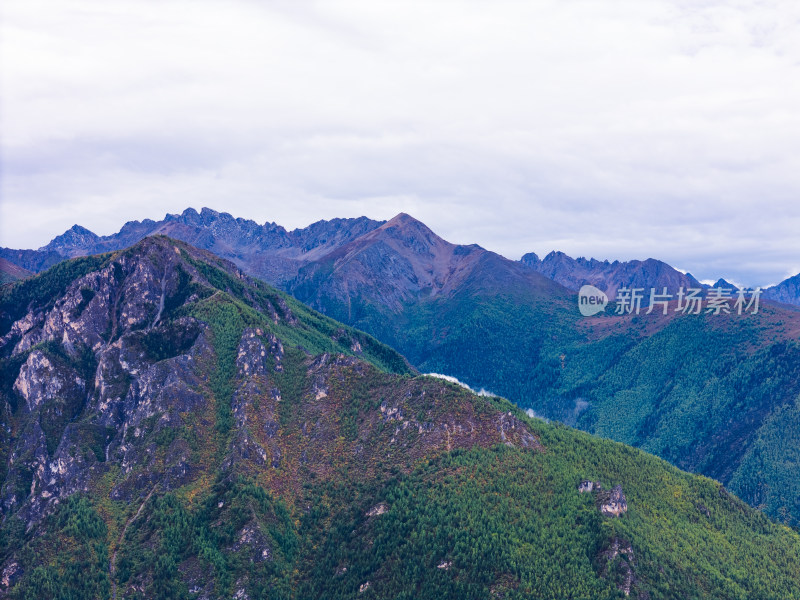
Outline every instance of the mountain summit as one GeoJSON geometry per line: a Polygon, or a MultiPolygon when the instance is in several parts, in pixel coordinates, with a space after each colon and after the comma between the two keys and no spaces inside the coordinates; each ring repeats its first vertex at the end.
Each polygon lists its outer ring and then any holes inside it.
{"type": "Polygon", "coordinates": [[[402,212],[386,223],[344,245],[300,270],[296,278],[288,287],[300,298],[326,311],[330,310],[328,303],[347,305],[351,316],[353,306],[364,303],[398,309],[405,303],[423,297],[451,294],[471,274],[489,253],[478,246],[458,246],[445,241],[419,221],[402,212]]]}
{"type": "Polygon", "coordinates": [[[70,257],[75,253],[77,249],[92,248],[101,238],[86,228],[76,224],[62,235],[58,236],[45,246],[38,250],[45,252],[51,251],[70,257]]]}

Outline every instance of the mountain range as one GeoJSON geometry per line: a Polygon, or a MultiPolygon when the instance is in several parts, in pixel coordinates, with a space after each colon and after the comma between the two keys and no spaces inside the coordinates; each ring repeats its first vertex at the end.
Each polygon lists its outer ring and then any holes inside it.
{"type": "MultiPolygon", "coordinates": [[[[179,239],[228,259],[248,273],[280,286],[286,286],[304,266],[320,261],[343,246],[363,236],[368,236],[361,242],[368,242],[369,234],[386,223],[364,217],[316,222],[305,228],[288,231],[275,223],[258,223],[204,207],[199,213],[190,207],[180,214],[167,214],[162,221],[145,220],[127,222],[116,235],[100,236],[77,224],[38,250],[18,250],[0,247],[0,267],[8,281],[44,270],[66,258],[89,255],[126,248],[147,236],[159,234],[179,239]],[[24,270],[17,274],[8,270],[15,266],[24,270]]],[[[554,250],[542,259],[532,252],[524,255],[519,262],[571,290],[576,290],[586,283],[605,291],[613,300],[619,287],[662,288],[708,288],[688,273],[684,273],[659,260],[604,261],[580,257],[576,259],[554,250]]],[[[799,274],[764,290],[764,297],[782,303],[800,305],[800,278],[799,274]]],[[[721,279],[714,286],[738,287],[721,279]]],[[[393,221],[411,219],[408,215],[400,214],[393,221]]],[[[487,252],[481,248],[473,245],[461,247],[487,252]]]]}
{"type": "MultiPolygon", "coordinates": [[[[259,224],[251,220],[234,217],[227,213],[204,208],[199,213],[190,207],[180,214],[167,214],[162,221],[145,220],[127,222],[116,235],[100,236],[77,224],[38,250],[16,250],[0,247],[0,258],[31,272],[39,272],[66,258],[89,255],[125,248],[150,235],[160,234],[179,239],[228,259],[247,272],[274,284],[284,286],[305,265],[318,261],[339,248],[385,224],[365,217],[319,221],[305,228],[288,231],[275,223],[259,224]]],[[[570,289],[576,290],[586,283],[604,290],[612,299],[621,286],[651,288],[706,287],[689,274],[677,270],[662,261],[654,259],[610,262],[583,258],[574,259],[559,251],[552,251],[542,260],[534,253],[525,254],[519,262],[570,289]]],[[[764,290],[765,297],[789,304],[800,304],[800,288],[796,276],[764,290]]],[[[395,219],[411,218],[400,214],[395,219]]],[[[737,287],[722,280],[729,287],[737,287]]]]}
{"type": "MultiPolygon", "coordinates": [[[[325,314],[366,331],[400,351],[420,371],[451,374],[476,389],[490,390],[541,416],[646,449],[680,467],[715,478],[769,514],[794,525],[800,517],[800,492],[793,440],[800,396],[800,313],[792,307],[764,302],[757,314],[683,315],[671,308],[668,315],[601,315],[588,320],[577,314],[575,293],[527,266],[473,246],[457,246],[444,242],[418,221],[402,215],[307,266],[285,288],[297,298],[325,314]]],[[[669,285],[672,278],[686,276],[647,260],[628,271],[638,278],[652,272],[655,285],[669,285]]],[[[649,282],[641,278],[627,284],[642,287],[649,282]]]]}
{"type": "MultiPolygon", "coordinates": [[[[401,354],[370,336],[315,311],[210,252],[156,234],[121,250],[63,261],[40,274],[0,288],[0,508],[0,598],[415,598],[604,599],[741,598],[780,599],[800,598],[800,535],[745,504],[714,480],[686,473],[640,450],[531,417],[505,399],[477,394],[442,378],[420,375],[401,354]]],[[[536,289],[569,298],[564,288],[521,265],[430,238],[419,240],[419,225],[404,219],[374,227],[370,244],[359,242],[338,257],[354,276],[372,264],[377,248],[415,249],[418,260],[377,262],[375,267],[397,269],[400,304],[415,298],[450,299],[467,289],[483,295],[494,283],[481,278],[492,271],[506,290],[536,289]],[[425,271],[432,260],[451,276],[441,281],[425,271]]]]}
{"type": "Polygon", "coordinates": [[[230,260],[250,273],[268,281],[279,284],[295,276],[300,267],[383,224],[366,218],[319,221],[304,229],[289,231],[274,223],[258,224],[253,221],[234,217],[205,208],[199,213],[191,208],[178,215],[169,214],[161,221],[146,220],[128,222],[115,235],[99,236],[79,225],[74,226],[38,250],[17,251],[4,248],[0,250],[0,257],[31,271],[38,272],[66,258],[84,256],[126,248],[148,236],[162,234],[181,240],[230,260]]]}
{"type": "Polygon", "coordinates": [[[635,260],[623,262],[617,261],[612,262],[581,258],[574,259],[561,252],[553,251],[540,260],[535,253],[527,253],[521,258],[522,263],[553,280],[574,291],[587,284],[592,285],[606,292],[610,299],[615,299],[617,290],[621,287],[649,289],[654,288],[660,291],[665,287],[669,290],[673,290],[704,287],[690,274],[684,274],[665,263],[651,258],[644,261],[635,260]]]}
{"type": "MultiPolygon", "coordinates": [[[[789,524],[800,523],[800,457],[795,454],[794,423],[800,424],[799,313],[793,306],[764,301],[758,315],[683,315],[670,310],[668,315],[614,315],[611,309],[589,320],[578,315],[574,290],[588,282],[613,294],[620,287],[698,287],[697,280],[653,259],[625,263],[575,259],[554,252],[541,260],[530,254],[515,262],[475,245],[451,245],[414,218],[401,214],[386,223],[363,218],[322,221],[291,233],[272,223],[262,225],[206,209],[188,210],[160,221],[131,222],[116,235],[100,237],[77,226],[38,251],[2,251],[6,260],[24,256],[30,269],[56,256],[77,256],[126,247],[147,235],[168,234],[233,261],[242,271],[278,286],[321,313],[366,332],[400,352],[420,372],[448,373],[476,389],[490,390],[541,416],[645,449],[682,468],[715,478],[753,505],[789,524]]],[[[793,278],[767,291],[790,303],[793,278]]]]}

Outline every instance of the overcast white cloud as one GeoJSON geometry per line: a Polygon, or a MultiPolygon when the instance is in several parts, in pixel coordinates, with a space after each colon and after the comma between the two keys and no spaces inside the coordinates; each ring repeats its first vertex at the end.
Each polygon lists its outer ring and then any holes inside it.
{"type": "Polygon", "coordinates": [[[754,284],[772,283],[800,269],[800,2],[555,1],[551,2],[420,2],[102,1],[6,0],[2,5],[0,245],[36,248],[77,222],[103,235],[118,230],[123,222],[205,205],[259,221],[275,221],[290,228],[337,216],[385,218],[406,210],[453,242],[478,243],[514,259],[531,250],[541,254],[553,249],[600,258],[661,258],[702,278],[725,277],[754,284]]]}

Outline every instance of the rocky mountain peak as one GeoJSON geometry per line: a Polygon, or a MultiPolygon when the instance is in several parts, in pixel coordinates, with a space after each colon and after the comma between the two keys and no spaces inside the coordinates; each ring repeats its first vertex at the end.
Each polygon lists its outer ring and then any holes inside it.
{"type": "Polygon", "coordinates": [[[651,258],[644,260],[633,260],[624,262],[581,258],[574,259],[560,251],[552,251],[540,261],[523,258],[520,263],[542,274],[569,289],[577,291],[582,285],[589,284],[604,290],[613,300],[619,287],[638,287],[646,289],[666,287],[675,291],[680,287],[701,287],[700,283],[689,274],[683,274],[664,262],[651,258]]]}
{"type": "Polygon", "coordinates": [[[147,236],[162,234],[211,251],[233,262],[245,271],[275,284],[281,284],[295,276],[300,267],[313,260],[317,260],[352,240],[381,226],[384,222],[374,221],[365,217],[319,221],[306,228],[295,229],[291,232],[271,221],[261,225],[252,220],[234,217],[230,214],[203,207],[199,212],[191,207],[178,214],[167,214],[161,222],[149,219],[129,221],[115,234],[100,237],[77,225],[38,250],[20,251],[0,248],[0,257],[30,270],[37,271],[59,262],[60,258],[69,258],[118,250],[129,247],[147,236]]]}
{"type": "Polygon", "coordinates": [[[99,238],[95,233],[82,226],[75,224],[64,233],[58,236],[45,246],[38,249],[41,251],[51,251],[62,252],[74,246],[92,244],[96,242],[99,238]]]}
{"type": "Polygon", "coordinates": [[[406,233],[418,233],[427,236],[433,236],[437,237],[429,227],[422,222],[405,213],[400,213],[385,223],[379,228],[383,231],[400,231],[406,233]]]}
{"type": "Polygon", "coordinates": [[[723,278],[719,278],[712,286],[712,288],[730,288],[735,289],[738,287],[730,283],[723,278]]]}
{"type": "Polygon", "coordinates": [[[416,254],[433,256],[438,251],[453,249],[453,245],[447,242],[437,235],[423,223],[405,213],[400,213],[374,231],[374,238],[390,238],[399,242],[416,254]]]}
{"type": "Polygon", "coordinates": [[[421,222],[404,212],[400,212],[387,222],[387,226],[389,224],[394,225],[406,223],[421,224],[421,222]]]}
{"type": "Polygon", "coordinates": [[[770,299],[787,304],[800,305],[800,274],[788,278],[779,284],[769,288],[765,291],[764,296],[770,299]]]}

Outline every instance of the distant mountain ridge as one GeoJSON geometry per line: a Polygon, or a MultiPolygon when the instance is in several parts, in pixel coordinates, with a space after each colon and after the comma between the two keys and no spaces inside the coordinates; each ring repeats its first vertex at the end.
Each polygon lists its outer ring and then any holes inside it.
{"type": "Polygon", "coordinates": [[[515,262],[475,245],[458,245],[445,241],[422,223],[405,213],[401,213],[381,226],[331,252],[322,259],[303,267],[288,288],[294,295],[310,305],[326,309],[345,318],[358,320],[353,304],[400,311],[406,303],[451,296],[463,288],[488,285],[494,280],[503,280],[510,288],[523,280],[537,290],[546,288],[551,295],[564,296],[564,290],[537,274],[529,273],[515,262]],[[335,311],[334,305],[342,307],[335,311]]]}
{"type": "MultiPolygon", "coordinates": [[[[800,370],[793,366],[800,355],[800,313],[766,302],[756,316],[682,316],[673,311],[661,317],[625,318],[610,313],[588,320],[578,314],[573,290],[589,281],[612,294],[622,285],[647,288],[709,287],[657,260],[608,263],[554,253],[543,261],[512,261],[479,247],[451,244],[405,213],[304,267],[286,288],[296,298],[327,315],[365,331],[402,352],[419,371],[446,373],[476,388],[486,388],[544,416],[651,451],[682,468],[701,473],[730,485],[747,500],[793,523],[800,522],[800,508],[787,500],[800,485],[793,483],[800,470],[791,466],[789,434],[779,429],[780,418],[795,418],[792,405],[800,395],[800,370]]],[[[714,285],[733,287],[722,279],[714,285]]]]}
{"type": "Polygon", "coordinates": [[[65,260],[65,256],[54,251],[49,251],[26,249],[20,249],[0,248],[0,258],[17,267],[24,269],[33,273],[37,273],[45,270],[56,264],[65,260]]]}
{"type": "Polygon", "coordinates": [[[703,288],[702,284],[690,274],[681,272],[664,262],[651,258],[643,261],[635,260],[625,262],[580,258],[574,259],[559,251],[553,251],[540,260],[535,253],[525,254],[519,262],[568,288],[576,291],[584,284],[592,285],[606,292],[611,299],[615,298],[617,290],[622,287],[653,289],[659,290],[665,286],[669,290],[676,290],[681,287],[686,288],[703,288]]]}
{"type": "Polygon", "coordinates": [[[782,282],[765,290],[764,297],[772,300],[786,304],[800,305],[800,274],[788,278],[782,282]]]}
{"type": "Polygon", "coordinates": [[[0,257],[33,272],[39,272],[64,259],[119,250],[130,246],[148,236],[160,234],[172,237],[209,251],[232,262],[249,273],[275,284],[280,284],[295,276],[300,267],[349,241],[374,229],[384,223],[363,217],[316,222],[305,228],[288,231],[280,225],[268,222],[262,225],[248,219],[236,218],[227,213],[204,208],[199,212],[190,207],[179,214],[167,214],[161,222],[148,219],[127,222],[116,234],[100,236],[77,224],[38,250],[0,249],[0,257]]]}
{"type": "MultiPolygon", "coordinates": [[[[38,250],[24,250],[0,248],[0,258],[33,273],[42,271],[64,259],[118,250],[129,246],[150,235],[164,234],[210,251],[233,262],[240,268],[275,285],[287,288],[303,267],[321,260],[340,260],[331,253],[388,223],[363,217],[324,220],[290,231],[273,222],[259,223],[207,208],[198,212],[191,207],[178,214],[167,214],[160,222],[149,219],[128,222],[115,234],[100,236],[77,224],[38,250]]],[[[585,283],[603,289],[613,300],[619,287],[669,288],[707,287],[689,273],[684,273],[657,259],[614,261],[570,257],[563,252],[554,250],[541,259],[533,252],[526,254],[517,262],[575,292],[585,283]]],[[[800,274],[764,290],[764,298],[787,304],[800,305],[800,274]]],[[[458,247],[468,254],[481,248],[475,244],[458,247]]],[[[429,230],[423,223],[401,213],[395,219],[404,217],[429,230]]],[[[721,278],[714,286],[736,287],[721,278]]],[[[368,244],[368,237],[361,241],[368,244]]]]}

